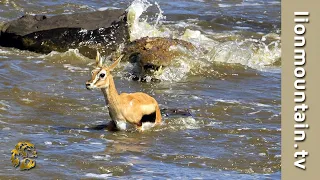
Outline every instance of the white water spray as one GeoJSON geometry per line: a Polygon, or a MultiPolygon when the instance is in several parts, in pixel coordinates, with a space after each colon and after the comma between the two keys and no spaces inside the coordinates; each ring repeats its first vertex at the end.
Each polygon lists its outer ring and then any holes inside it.
{"type": "MultiPolygon", "coordinates": [[[[219,42],[213,39],[216,36],[221,36],[221,33],[213,33],[206,35],[198,30],[185,29],[183,33],[173,30],[166,25],[164,20],[165,18],[161,9],[158,3],[153,4],[146,0],[134,0],[127,10],[128,14],[128,22],[130,34],[130,40],[132,41],[146,36],[153,37],[167,37],[181,39],[190,42],[196,46],[197,50],[191,54],[192,59],[184,57],[175,58],[173,65],[163,70],[165,71],[158,77],[162,80],[169,81],[180,80],[187,76],[189,72],[196,75],[198,71],[200,73],[204,71],[200,69],[193,69],[196,67],[210,67],[214,68],[215,62],[219,62],[235,64],[239,64],[260,70],[264,69],[264,67],[271,65],[281,58],[281,49],[279,46],[280,41],[279,37],[274,41],[269,44],[264,44],[269,35],[265,35],[261,40],[253,39],[237,40],[231,40],[224,42],[219,42]],[[149,22],[141,17],[147,10],[150,6],[157,6],[159,12],[155,14],[156,17],[153,22],[149,22]]],[[[195,25],[193,21],[193,26],[195,25]]]]}

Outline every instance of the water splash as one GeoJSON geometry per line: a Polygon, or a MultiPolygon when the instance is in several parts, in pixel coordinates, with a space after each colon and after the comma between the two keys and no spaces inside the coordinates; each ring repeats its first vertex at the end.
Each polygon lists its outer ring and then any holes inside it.
{"type": "Polygon", "coordinates": [[[156,14],[156,20],[153,26],[151,24],[147,22],[147,18],[144,19],[141,17],[144,11],[145,13],[149,7],[153,5],[154,4],[152,4],[146,0],[136,0],[132,2],[132,3],[127,9],[127,20],[129,28],[130,36],[130,41],[133,41],[140,38],[148,36],[151,37],[163,37],[167,36],[168,32],[159,30],[158,25],[161,20],[165,18],[162,13],[164,12],[160,9],[160,6],[156,3],[157,6],[160,12],[156,14]]]}
{"type": "Polygon", "coordinates": [[[246,39],[242,41],[229,41],[221,43],[214,47],[209,51],[208,55],[211,61],[220,62],[230,63],[234,64],[236,63],[256,69],[261,70],[266,67],[271,65],[278,61],[281,56],[281,50],[279,46],[279,42],[274,41],[269,44],[265,44],[264,42],[258,40],[250,39],[246,39]]]}
{"type": "MultiPolygon", "coordinates": [[[[238,64],[259,70],[264,70],[268,67],[273,65],[281,60],[281,55],[280,36],[272,33],[264,35],[261,39],[244,38],[235,33],[225,32],[227,33],[215,33],[209,32],[205,34],[199,30],[185,29],[184,32],[180,32],[175,28],[166,24],[163,12],[157,2],[153,4],[146,0],[134,0],[127,10],[128,14],[128,22],[131,41],[147,36],[152,37],[169,37],[184,40],[190,42],[196,46],[197,50],[188,55],[188,57],[180,57],[173,60],[174,64],[165,69],[161,75],[156,78],[166,81],[178,81],[186,77],[190,73],[194,75],[201,75],[206,69],[215,69],[216,63],[219,62],[231,64],[238,64]],[[143,14],[146,13],[148,8],[154,5],[158,7],[159,12],[155,14],[156,18],[152,21],[148,23],[148,18],[142,18],[143,14]],[[222,36],[228,37],[226,40],[220,41],[214,39],[221,39],[222,36]]],[[[192,26],[196,26],[194,22],[192,26]]]]}
{"type": "MultiPolygon", "coordinates": [[[[162,81],[180,81],[191,75],[212,76],[220,78],[231,68],[238,66],[248,67],[260,70],[268,70],[268,66],[273,66],[281,63],[281,52],[280,35],[272,33],[261,35],[261,39],[248,38],[242,37],[239,33],[229,32],[208,32],[201,30],[201,27],[197,25],[198,20],[186,19],[182,28],[181,21],[173,22],[165,21],[164,13],[160,6],[157,2],[150,2],[147,0],[136,0],[127,8],[128,18],[128,23],[131,41],[147,36],[152,37],[161,37],[181,39],[192,43],[197,49],[191,52],[186,52],[186,56],[176,57],[171,65],[163,70],[162,74],[156,76],[156,78],[162,81]],[[151,6],[156,7],[157,11],[151,16],[154,18],[149,18],[145,15],[151,6]],[[217,63],[220,66],[218,71],[217,63]]],[[[30,58],[42,58],[54,62],[73,65],[73,64],[93,62],[93,61],[80,54],[77,49],[71,49],[62,53],[56,52],[52,52],[47,55],[41,55],[34,53],[26,52],[18,50],[0,49],[0,54],[5,58],[8,54],[12,54],[13,51],[18,51],[18,54],[26,55],[30,58]]],[[[125,72],[133,71],[134,67],[125,62],[121,64],[125,72]]],[[[152,77],[145,78],[151,81],[152,77]]],[[[241,77],[241,71],[237,74],[241,77]]],[[[70,69],[71,66],[66,68],[70,69]]]]}
{"type": "Polygon", "coordinates": [[[168,128],[172,130],[177,130],[194,129],[198,129],[202,126],[203,122],[202,121],[198,121],[192,117],[190,116],[188,117],[181,117],[175,118],[170,120],[168,124],[168,128]]]}

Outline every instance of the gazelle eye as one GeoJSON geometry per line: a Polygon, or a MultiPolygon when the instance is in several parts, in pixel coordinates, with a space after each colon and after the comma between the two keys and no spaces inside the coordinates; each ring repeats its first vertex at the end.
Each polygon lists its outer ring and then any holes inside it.
{"type": "Polygon", "coordinates": [[[103,74],[102,72],[100,75],[100,78],[104,78],[105,76],[104,72],[103,74]]]}

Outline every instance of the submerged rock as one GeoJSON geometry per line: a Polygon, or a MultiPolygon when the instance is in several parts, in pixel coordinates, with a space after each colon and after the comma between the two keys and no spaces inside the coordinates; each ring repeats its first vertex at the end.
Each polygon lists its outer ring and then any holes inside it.
{"type": "Polygon", "coordinates": [[[28,50],[40,53],[49,53],[52,51],[64,52],[71,48],[78,48],[80,52],[87,57],[94,58],[97,49],[103,54],[110,53],[116,49],[118,44],[124,43],[129,39],[128,28],[127,29],[126,14],[121,10],[108,10],[104,11],[100,11],[74,14],[60,15],[49,17],[42,15],[25,15],[18,19],[5,23],[0,30],[0,46],[13,47],[24,50],[28,50]]]}

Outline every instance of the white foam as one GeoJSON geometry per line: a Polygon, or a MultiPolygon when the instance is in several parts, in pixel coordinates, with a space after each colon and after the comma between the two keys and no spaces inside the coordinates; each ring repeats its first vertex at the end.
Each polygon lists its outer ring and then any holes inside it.
{"type": "Polygon", "coordinates": [[[148,122],[144,122],[146,123],[143,123],[141,128],[144,132],[144,130],[148,130],[154,127],[155,125],[155,123],[148,122]]]}
{"type": "Polygon", "coordinates": [[[255,106],[264,107],[271,107],[273,106],[265,104],[259,103],[249,103],[255,106]]]}
{"type": "Polygon", "coordinates": [[[100,174],[88,173],[84,175],[87,177],[99,179],[109,179],[110,176],[112,176],[112,174],[100,174]]]}
{"type": "Polygon", "coordinates": [[[218,4],[218,6],[222,8],[231,7],[233,5],[227,4],[218,4]]]}
{"type": "Polygon", "coordinates": [[[102,145],[102,143],[98,142],[91,142],[88,144],[97,145],[102,145]]]}
{"type": "Polygon", "coordinates": [[[4,110],[4,111],[8,110],[11,106],[10,106],[8,101],[2,100],[0,100],[0,110],[4,110]]]}
{"type": "Polygon", "coordinates": [[[220,125],[223,123],[221,122],[211,122],[213,121],[209,122],[206,126],[213,127],[217,127],[215,126],[220,125]]]}
{"type": "Polygon", "coordinates": [[[266,3],[271,4],[280,4],[282,2],[280,1],[269,1],[266,3]]]}
{"type": "Polygon", "coordinates": [[[235,6],[241,6],[239,7],[248,6],[262,6],[263,4],[248,2],[244,2],[240,4],[236,4],[235,6]]]}
{"type": "Polygon", "coordinates": [[[183,117],[172,120],[174,124],[174,126],[170,126],[174,129],[176,129],[178,126],[178,129],[198,129],[200,128],[200,124],[199,124],[200,122],[195,120],[193,117],[189,116],[190,117],[183,117]]]}
{"type": "Polygon", "coordinates": [[[179,81],[185,78],[187,74],[188,73],[189,73],[191,69],[190,65],[186,62],[184,61],[180,58],[181,59],[177,59],[175,63],[176,63],[176,66],[170,66],[164,69],[162,73],[155,78],[157,78],[163,81],[179,81]]]}
{"type": "MultiPolygon", "coordinates": [[[[152,37],[168,37],[180,39],[190,42],[198,48],[195,52],[191,52],[185,57],[180,57],[173,60],[175,64],[165,69],[163,73],[157,78],[163,81],[179,81],[185,78],[188,73],[196,74],[201,74],[203,70],[202,68],[214,67],[214,62],[219,62],[241,64],[255,69],[262,70],[276,62],[281,57],[280,36],[276,34],[272,33],[266,35],[260,39],[247,39],[235,41],[236,40],[227,41],[222,43],[214,40],[216,38],[235,36],[240,36],[234,34],[226,33],[206,32],[208,36],[197,30],[186,29],[183,33],[168,28],[168,26],[162,24],[164,19],[163,12],[157,3],[151,3],[146,0],[134,0],[127,10],[128,14],[128,21],[131,41],[147,36],[152,37]],[[142,15],[146,12],[149,7],[154,5],[158,7],[158,13],[155,14],[155,20],[151,22],[147,22],[147,19],[143,19],[142,15]],[[274,40],[269,44],[265,44],[269,38],[274,40]]],[[[193,28],[202,29],[193,22],[199,21],[196,19],[189,19],[185,21],[173,22],[166,21],[172,25],[168,25],[182,28],[187,26],[193,28]]],[[[237,27],[240,29],[248,29],[251,27],[237,27]]]]}
{"type": "MultiPolygon", "coordinates": [[[[8,123],[0,120],[0,123],[4,124],[8,124],[8,123]]],[[[1,117],[1,113],[0,115],[1,117]]]]}
{"type": "Polygon", "coordinates": [[[256,69],[260,70],[266,66],[271,65],[277,60],[281,57],[281,50],[278,46],[280,45],[275,41],[267,45],[257,40],[250,39],[240,42],[230,41],[219,44],[213,48],[209,53],[211,61],[223,62],[228,63],[235,63],[244,65],[256,69]]]}
{"type": "Polygon", "coordinates": [[[10,54],[10,51],[5,51],[7,50],[0,49],[0,54],[10,54]]]}
{"type": "Polygon", "coordinates": [[[99,160],[110,160],[110,157],[112,156],[108,155],[94,155],[93,158],[99,160]]]}
{"type": "Polygon", "coordinates": [[[27,103],[30,103],[34,101],[32,100],[31,100],[28,98],[22,98],[21,100],[27,103]]]}
{"type": "Polygon", "coordinates": [[[83,68],[71,65],[72,64],[63,64],[64,68],[68,69],[70,72],[88,72],[89,70],[89,68],[83,68]]]}
{"type": "Polygon", "coordinates": [[[255,111],[255,112],[248,113],[248,115],[253,115],[258,113],[261,112],[260,109],[259,111],[255,111]]]}
{"type": "Polygon", "coordinates": [[[113,10],[118,9],[121,9],[117,7],[112,7],[106,6],[108,7],[102,7],[98,8],[98,11],[113,10]]]}
{"type": "Polygon", "coordinates": [[[214,100],[218,102],[223,102],[233,104],[241,104],[241,101],[235,100],[219,99],[214,100]]]}
{"type": "Polygon", "coordinates": [[[259,156],[266,156],[266,153],[259,153],[259,156]]]}
{"type": "Polygon", "coordinates": [[[12,129],[9,127],[5,127],[1,130],[6,131],[8,131],[12,129]]]}
{"type": "Polygon", "coordinates": [[[44,144],[47,145],[52,145],[52,142],[48,141],[45,141],[44,144]]]}

